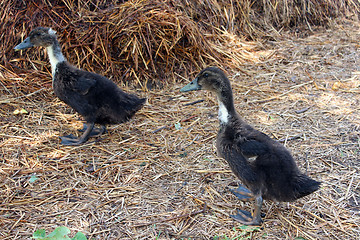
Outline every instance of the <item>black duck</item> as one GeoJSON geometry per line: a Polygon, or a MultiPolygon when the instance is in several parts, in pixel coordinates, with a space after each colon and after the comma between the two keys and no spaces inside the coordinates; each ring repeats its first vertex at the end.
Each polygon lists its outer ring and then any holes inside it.
{"type": "Polygon", "coordinates": [[[241,201],[255,201],[255,205],[253,214],[240,209],[236,215],[231,215],[231,217],[245,225],[260,225],[262,222],[260,213],[263,199],[285,202],[292,201],[305,196],[317,190],[320,186],[320,182],[316,181],[301,173],[289,151],[280,143],[272,139],[265,134],[257,130],[242,120],[235,110],[230,82],[222,70],[214,67],[208,67],[200,72],[196,78],[190,83],[181,89],[182,92],[205,89],[216,93],[219,105],[219,114],[220,128],[217,137],[217,150],[219,155],[227,161],[233,172],[241,181],[246,187],[240,185],[238,189],[232,191],[241,201]]]}
{"type": "Polygon", "coordinates": [[[46,48],[51,65],[53,80],[53,88],[57,97],[83,116],[86,123],[81,131],[85,132],[78,138],[71,134],[67,136],[60,137],[62,145],[79,145],[87,141],[90,136],[96,136],[100,135],[106,131],[105,124],[119,124],[127,121],[142,107],[145,102],[146,98],[139,98],[135,95],[126,93],[119,88],[114,82],[103,76],[90,72],[79,69],[69,64],[63,55],[55,31],[50,28],[38,27],[32,31],[28,37],[13,49],[19,50],[26,49],[35,46],[42,46],[46,48]],[[100,124],[101,128],[94,128],[94,124],[100,124]]]}

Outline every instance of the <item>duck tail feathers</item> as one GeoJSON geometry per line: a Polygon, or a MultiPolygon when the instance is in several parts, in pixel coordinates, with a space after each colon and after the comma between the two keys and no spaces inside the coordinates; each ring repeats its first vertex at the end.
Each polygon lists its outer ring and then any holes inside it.
{"type": "Polygon", "coordinates": [[[303,174],[297,177],[297,179],[295,189],[295,198],[297,199],[308,195],[319,189],[321,182],[314,180],[307,176],[303,174]]]}
{"type": "Polygon", "coordinates": [[[146,98],[137,98],[136,102],[135,100],[134,103],[134,111],[136,112],[142,108],[146,101],[146,98]]]}

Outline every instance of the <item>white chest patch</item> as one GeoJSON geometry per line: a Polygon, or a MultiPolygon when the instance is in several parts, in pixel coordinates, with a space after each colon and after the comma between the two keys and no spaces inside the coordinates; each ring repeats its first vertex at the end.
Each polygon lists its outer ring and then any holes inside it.
{"type": "Polygon", "coordinates": [[[52,75],[54,78],[56,67],[56,65],[60,62],[65,61],[65,59],[61,53],[59,54],[55,54],[53,49],[52,46],[46,47],[49,58],[51,66],[52,71],[52,75]]]}
{"type": "Polygon", "coordinates": [[[226,123],[224,124],[228,123],[228,119],[229,115],[227,110],[223,103],[219,101],[219,111],[218,115],[219,121],[222,123],[226,123]]]}

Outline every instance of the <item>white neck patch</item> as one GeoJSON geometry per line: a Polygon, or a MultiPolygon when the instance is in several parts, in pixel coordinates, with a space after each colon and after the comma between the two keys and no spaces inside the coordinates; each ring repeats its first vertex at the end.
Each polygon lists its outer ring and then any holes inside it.
{"type": "Polygon", "coordinates": [[[49,28],[48,33],[51,35],[55,35],[56,33],[56,31],[52,30],[54,29],[49,28]]]}
{"type": "Polygon", "coordinates": [[[56,69],[56,65],[60,62],[66,61],[65,60],[65,59],[61,52],[56,54],[54,51],[53,46],[50,46],[46,47],[50,62],[52,71],[52,76],[54,77],[56,69]]]}
{"type": "Polygon", "coordinates": [[[224,102],[219,101],[219,110],[218,117],[220,122],[226,124],[228,123],[228,120],[229,114],[224,104],[222,103],[224,102]]]}

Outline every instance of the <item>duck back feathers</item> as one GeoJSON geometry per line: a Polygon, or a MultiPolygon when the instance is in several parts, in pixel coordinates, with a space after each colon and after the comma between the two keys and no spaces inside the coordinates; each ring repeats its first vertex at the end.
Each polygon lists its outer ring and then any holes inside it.
{"type": "Polygon", "coordinates": [[[236,114],[230,118],[229,124],[221,125],[217,138],[217,148],[219,153],[229,164],[232,170],[243,183],[255,194],[261,194],[263,198],[278,201],[293,201],[309,194],[313,192],[319,188],[320,183],[312,179],[301,173],[289,151],[280,143],[272,139],[265,134],[253,128],[247,124],[236,114]]]}
{"type": "Polygon", "coordinates": [[[100,75],[75,68],[65,61],[57,64],[53,82],[54,93],[63,101],[84,117],[87,122],[92,122],[100,124],[113,124],[125,122],[131,118],[135,112],[139,110],[145,102],[145,98],[139,98],[135,95],[126,93],[119,88],[117,86],[114,82],[100,75]]]}

